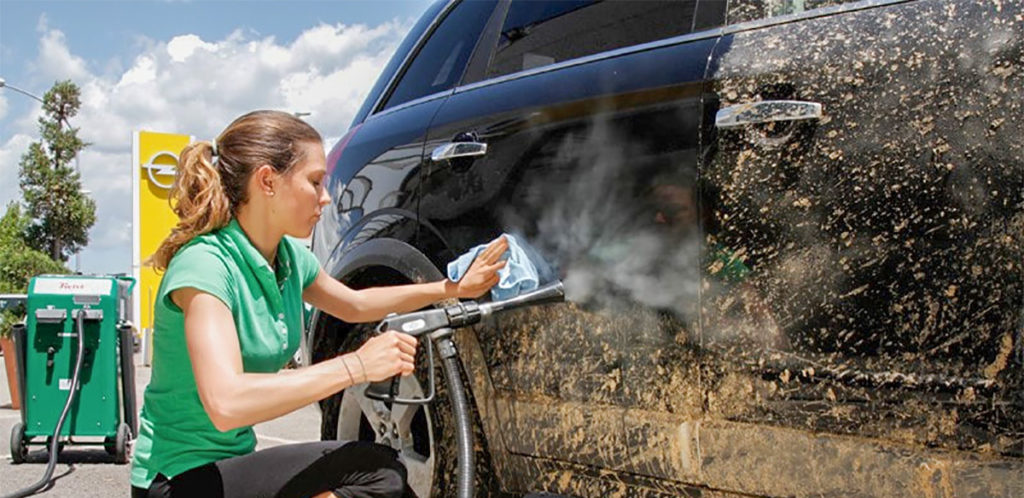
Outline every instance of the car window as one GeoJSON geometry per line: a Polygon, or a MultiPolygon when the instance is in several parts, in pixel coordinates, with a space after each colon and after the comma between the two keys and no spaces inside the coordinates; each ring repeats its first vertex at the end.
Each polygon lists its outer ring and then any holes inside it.
{"type": "Polygon", "coordinates": [[[573,0],[552,2],[524,0],[512,0],[486,77],[496,77],[602,52],[688,33],[693,30],[696,0],[650,0],[618,1],[573,0]]]}
{"type": "Polygon", "coordinates": [[[727,17],[730,24],[734,24],[749,21],[791,14],[795,14],[814,9],[852,2],[861,0],[729,0],[727,17]]]}
{"type": "Polygon", "coordinates": [[[377,101],[380,95],[408,54],[423,34],[431,25],[434,18],[438,15],[445,5],[445,0],[439,0],[431,4],[403,40],[383,70],[354,118],[351,126],[361,123],[377,101]]]}
{"type": "Polygon", "coordinates": [[[699,0],[697,10],[694,21],[694,31],[700,31],[724,25],[726,20],[726,8],[729,0],[699,0]]]}
{"type": "Polygon", "coordinates": [[[384,109],[392,107],[428,95],[450,89],[456,85],[461,77],[466,64],[497,0],[466,0],[454,7],[421,48],[388,99],[384,109]]]}

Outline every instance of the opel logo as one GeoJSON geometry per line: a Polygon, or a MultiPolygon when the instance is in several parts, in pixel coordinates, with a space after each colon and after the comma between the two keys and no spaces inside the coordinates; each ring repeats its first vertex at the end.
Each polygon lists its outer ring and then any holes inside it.
{"type": "Polygon", "coordinates": [[[163,189],[170,189],[173,184],[174,178],[176,174],[176,168],[179,158],[176,154],[168,151],[161,151],[153,155],[146,163],[140,166],[146,169],[150,182],[163,189]],[[156,164],[155,160],[165,156],[169,157],[173,160],[173,164],[156,164]],[[158,179],[161,177],[168,177],[171,179],[166,183],[158,179]]]}

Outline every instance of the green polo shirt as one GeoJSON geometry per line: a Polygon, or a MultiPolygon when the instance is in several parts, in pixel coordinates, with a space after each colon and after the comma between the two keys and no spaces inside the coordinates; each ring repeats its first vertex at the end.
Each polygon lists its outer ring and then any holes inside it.
{"type": "Polygon", "coordinates": [[[132,465],[131,485],[147,489],[158,473],[171,477],[206,463],[249,453],[255,449],[256,439],[252,427],[245,427],[222,432],[215,428],[204,409],[199,397],[185,338],[183,313],[169,297],[173,290],[191,287],[210,294],[224,302],[232,314],[239,341],[244,372],[273,373],[283,367],[299,346],[303,323],[302,291],[315,280],[320,267],[314,255],[297,241],[285,236],[278,246],[276,272],[250,241],[235,219],[226,227],[195,238],[176,253],[163,276],[154,306],[153,354],[151,380],[145,391],[132,465]]]}

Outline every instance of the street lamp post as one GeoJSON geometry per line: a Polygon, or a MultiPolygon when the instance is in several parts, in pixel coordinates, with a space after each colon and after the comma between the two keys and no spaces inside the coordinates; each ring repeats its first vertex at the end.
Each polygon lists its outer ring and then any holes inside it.
{"type": "MultiPolygon", "coordinates": [[[[36,100],[37,101],[45,105],[45,103],[43,99],[29,92],[9,84],[8,84],[4,78],[0,77],[0,88],[7,88],[36,100]]],[[[76,171],[79,175],[79,178],[81,182],[81,171],[79,161],[79,155],[77,150],[74,158],[76,171]]],[[[80,273],[80,251],[75,251],[75,269],[76,273],[80,273]]],[[[71,130],[71,126],[66,117],[62,116],[62,120],[67,127],[71,130]]],[[[88,190],[80,189],[83,194],[91,193],[88,190]]]]}
{"type": "Polygon", "coordinates": [[[7,84],[4,78],[0,77],[0,88],[8,88],[12,90],[34,99],[40,102],[40,103],[44,103],[43,99],[28,92],[12,85],[7,84]]]}
{"type": "MultiPolygon", "coordinates": [[[[4,78],[0,77],[0,88],[8,88],[36,100],[42,104],[46,105],[43,99],[33,94],[12,85],[7,84],[4,78]]],[[[76,171],[81,175],[78,155],[76,151],[75,159],[76,171]]],[[[68,128],[72,127],[66,118],[62,116],[62,120],[68,128]]]]}

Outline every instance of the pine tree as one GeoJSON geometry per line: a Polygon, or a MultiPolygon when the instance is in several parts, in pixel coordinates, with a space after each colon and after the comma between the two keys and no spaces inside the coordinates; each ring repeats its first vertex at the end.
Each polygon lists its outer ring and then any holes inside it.
{"type": "Polygon", "coordinates": [[[88,243],[88,232],[95,222],[95,203],[82,192],[80,176],[73,163],[78,153],[89,145],[78,137],[78,129],[70,127],[68,120],[76,115],[81,104],[79,87],[68,80],[57,82],[43,97],[44,116],[39,119],[42,141],[32,143],[20,162],[20,182],[27,215],[31,220],[25,230],[24,239],[31,247],[47,254],[55,261],[64,262],[88,243]]]}

